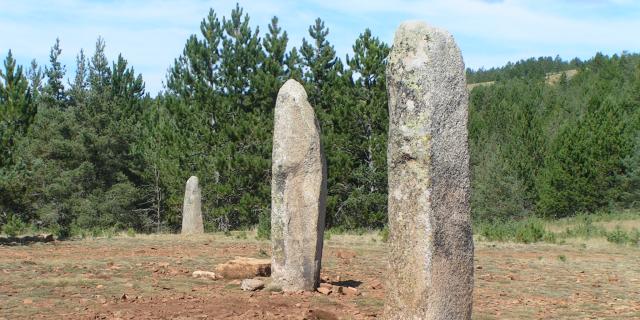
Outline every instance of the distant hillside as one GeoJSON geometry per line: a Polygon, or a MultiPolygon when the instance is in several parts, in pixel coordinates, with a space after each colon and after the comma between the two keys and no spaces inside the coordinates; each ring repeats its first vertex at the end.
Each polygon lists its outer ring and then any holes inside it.
{"type": "Polygon", "coordinates": [[[553,74],[561,73],[563,71],[578,69],[585,63],[577,58],[570,61],[562,60],[558,55],[554,58],[548,57],[530,58],[525,60],[521,60],[515,63],[508,62],[504,67],[491,68],[486,70],[482,68],[477,70],[467,69],[467,82],[470,84],[481,83],[518,78],[522,79],[527,78],[541,78],[553,74]]]}
{"type": "MultiPolygon", "coordinates": [[[[549,73],[545,75],[545,82],[552,85],[556,84],[561,80],[563,73],[568,80],[574,77],[579,71],[575,69],[571,69],[565,71],[549,73]]],[[[466,86],[470,92],[473,88],[480,86],[486,86],[494,84],[497,81],[488,81],[484,82],[470,83],[466,86]]]]}
{"type": "Polygon", "coordinates": [[[569,62],[547,58],[530,59],[490,70],[468,71],[470,94],[469,133],[472,174],[472,210],[475,219],[480,221],[522,219],[533,214],[548,217],[563,217],[615,208],[639,207],[640,201],[640,110],[640,54],[626,54],[610,56],[599,54],[586,61],[573,60],[569,62]]]}

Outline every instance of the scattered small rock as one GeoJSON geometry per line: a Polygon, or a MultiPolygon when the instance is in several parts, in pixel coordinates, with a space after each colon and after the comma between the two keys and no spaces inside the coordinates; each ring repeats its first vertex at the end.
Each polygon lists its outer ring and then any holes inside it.
{"type": "Polygon", "coordinates": [[[332,289],[330,288],[320,286],[320,287],[317,288],[317,291],[325,295],[328,295],[332,293],[332,289]]]}
{"type": "Polygon", "coordinates": [[[379,281],[376,281],[372,282],[369,286],[370,288],[375,290],[382,289],[382,285],[379,281]]]}
{"type": "Polygon", "coordinates": [[[213,280],[217,280],[223,278],[217,274],[213,272],[207,271],[197,270],[192,273],[192,277],[197,278],[208,278],[213,280]]]}
{"type": "Polygon", "coordinates": [[[244,291],[255,291],[264,288],[264,282],[260,280],[256,279],[243,279],[241,283],[241,289],[244,291]]]}
{"type": "Polygon", "coordinates": [[[318,287],[322,287],[331,289],[334,286],[329,283],[320,283],[320,286],[318,287]]]}
{"type": "Polygon", "coordinates": [[[360,295],[360,293],[357,288],[349,287],[344,287],[342,291],[343,293],[344,294],[350,296],[356,296],[360,295]]]}
{"type": "Polygon", "coordinates": [[[337,257],[341,259],[352,259],[356,257],[357,255],[357,253],[353,251],[347,250],[338,250],[336,253],[336,257],[337,257]]]}
{"type": "Polygon", "coordinates": [[[95,297],[97,302],[101,304],[103,304],[107,302],[107,300],[104,296],[100,295],[96,295],[95,297]]]}

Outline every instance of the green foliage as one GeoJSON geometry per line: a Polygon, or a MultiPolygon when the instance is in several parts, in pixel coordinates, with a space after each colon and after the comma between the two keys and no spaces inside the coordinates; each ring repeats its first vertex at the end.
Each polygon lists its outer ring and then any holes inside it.
{"type": "Polygon", "coordinates": [[[640,246],[640,230],[636,228],[635,228],[630,232],[629,239],[629,244],[633,246],[640,246]]]}
{"type": "Polygon", "coordinates": [[[127,236],[130,237],[135,237],[136,235],[136,233],[134,229],[132,228],[128,228],[127,231],[127,236]]]}
{"type": "Polygon", "coordinates": [[[628,234],[618,226],[612,231],[607,233],[606,235],[607,241],[617,244],[624,244],[628,242],[629,242],[630,238],[628,234]]]}
{"type": "Polygon", "coordinates": [[[584,214],[576,217],[575,221],[578,222],[573,226],[567,229],[560,235],[565,238],[578,237],[584,239],[589,239],[595,237],[606,235],[606,231],[603,227],[595,225],[593,219],[590,215],[584,215],[584,214]]]}
{"type": "Polygon", "coordinates": [[[271,230],[270,215],[264,213],[259,216],[259,221],[257,227],[257,239],[270,239],[271,234],[271,230]]]}
{"type": "Polygon", "coordinates": [[[614,243],[620,245],[629,245],[636,246],[640,245],[640,232],[637,228],[633,228],[627,231],[622,228],[619,224],[614,230],[608,231],[603,230],[602,235],[606,238],[608,242],[614,243]]]}
{"type": "Polygon", "coordinates": [[[66,71],[64,66],[60,63],[59,59],[62,52],[60,45],[60,41],[57,37],[55,43],[51,49],[49,57],[50,66],[45,68],[45,75],[47,79],[47,83],[44,89],[44,96],[43,98],[48,105],[60,108],[65,107],[66,99],[66,93],[63,82],[66,71]]]}
{"type": "Polygon", "coordinates": [[[258,257],[265,258],[269,257],[269,255],[267,251],[261,248],[258,251],[258,257]]]}
{"type": "Polygon", "coordinates": [[[33,102],[28,80],[23,72],[22,66],[17,65],[16,61],[13,57],[12,53],[9,49],[8,55],[4,61],[4,70],[0,70],[0,168],[10,164],[14,151],[16,140],[26,133],[38,109],[33,102]]]}
{"type": "Polygon", "coordinates": [[[497,81],[494,85],[476,87],[471,91],[469,124],[472,174],[472,209],[475,220],[484,221],[495,219],[520,219],[535,214],[540,216],[556,218],[572,216],[579,212],[590,213],[622,207],[631,208],[636,206],[638,173],[638,143],[640,91],[638,73],[640,55],[627,55],[608,57],[599,54],[589,61],[569,63],[546,59],[521,61],[517,67],[527,71],[515,76],[511,67],[492,71],[497,81]],[[580,66],[577,76],[571,79],[563,78],[558,85],[546,83],[544,77],[527,76],[533,74],[543,75],[551,69],[563,70],[580,66]]]}
{"type": "Polygon", "coordinates": [[[15,215],[10,215],[7,220],[5,224],[2,227],[2,232],[7,235],[12,237],[15,236],[19,235],[23,233],[27,227],[27,226],[20,218],[15,215]]]}
{"type": "Polygon", "coordinates": [[[510,241],[524,243],[531,243],[543,241],[550,242],[555,242],[555,236],[545,229],[545,225],[543,220],[536,218],[529,218],[522,220],[515,220],[497,221],[480,223],[475,225],[476,232],[489,241],[510,241]]]}
{"type": "MultiPolygon", "coordinates": [[[[66,91],[57,77],[62,77],[65,69],[56,62],[61,51],[58,40],[51,53],[52,67],[47,68],[48,83],[45,88],[45,95],[37,101],[39,108],[28,130],[14,142],[10,165],[2,167],[0,183],[0,189],[6,191],[1,206],[13,212],[20,212],[23,220],[36,222],[39,227],[51,229],[61,238],[71,236],[78,228],[89,229],[108,226],[120,229],[134,228],[143,229],[147,227],[149,219],[139,210],[143,204],[139,171],[142,166],[141,159],[130,152],[130,141],[134,141],[138,135],[137,119],[141,111],[144,86],[140,76],[134,77],[133,71],[121,56],[111,69],[104,63],[104,43],[99,39],[91,65],[92,86],[76,85],[70,100],[66,98],[66,91]],[[79,90],[85,90],[81,99],[79,90]]],[[[75,81],[82,81],[80,75],[75,81]]]]}
{"type": "Polygon", "coordinates": [[[379,236],[381,237],[381,241],[385,243],[388,242],[389,236],[389,230],[387,226],[385,226],[381,231],[380,229],[379,236]]]}

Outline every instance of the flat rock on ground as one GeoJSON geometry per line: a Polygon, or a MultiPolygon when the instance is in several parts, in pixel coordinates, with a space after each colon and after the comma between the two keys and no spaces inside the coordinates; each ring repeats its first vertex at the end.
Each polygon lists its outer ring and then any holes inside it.
{"type": "Polygon", "coordinates": [[[217,265],[215,269],[215,273],[227,279],[243,279],[255,277],[269,277],[271,274],[271,259],[259,259],[244,257],[235,257],[234,259],[222,264],[217,265]]]}
{"type": "Polygon", "coordinates": [[[241,289],[244,291],[255,291],[264,288],[264,282],[260,280],[256,279],[243,279],[241,283],[241,289]]]}

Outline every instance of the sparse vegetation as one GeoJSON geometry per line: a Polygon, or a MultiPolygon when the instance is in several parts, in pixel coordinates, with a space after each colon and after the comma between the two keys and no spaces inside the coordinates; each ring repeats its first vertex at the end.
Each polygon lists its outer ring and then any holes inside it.
{"type": "Polygon", "coordinates": [[[615,213],[582,214],[575,217],[558,220],[554,219],[529,218],[518,221],[509,221],[485,223],[477,223],[474,227],[474,231],[484,239],[490,241],[505,241],[525,243],[544,242],[552,243],[565,242],[569,239],[580,239],[584,240],[600,238],[616,244],[638,245],[638,228],[634,226],[640,222],[640,213],[627,211],[615,213]],[[626,228],[622,227],[625,223],[633,226],[626,228]],[[605,223],[615,225],[607,227],[605,223]]]}
{"type": "Polygon", "coordinates": [[[7,235],[10,236],[15,236],[21,234],[26,228],[26,224],[18,217],[14,215],[10,215],[6,222],[2,228],[2,232],[7,235]]]}
{"type": "Polygon", "coordinates": [[[389,236],[389,231],[388,227],[386,227],[381,230],[380,229],[379,235],[381,239],[381,241],[385,243],[388,242],[389,236]]]}
{"type": "Polygon", "coordinates": [[[131,237],[135,237],[136,235],[136,233],[134,229],[133,228],[129,228],[128,230],[127,228],[127,236],[131,237]]]}

